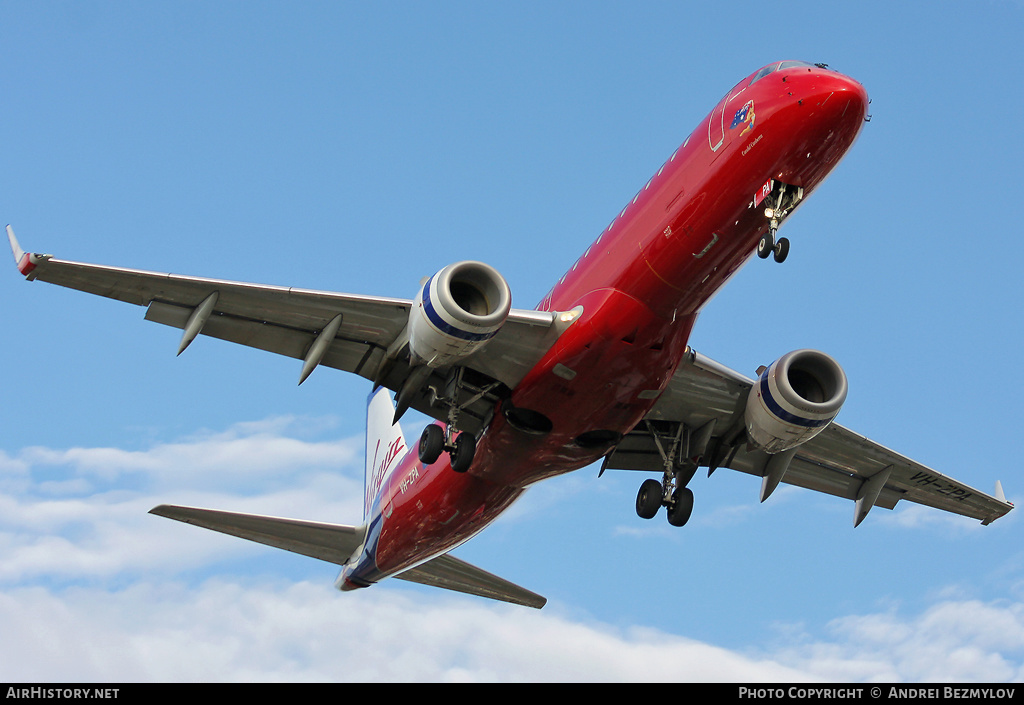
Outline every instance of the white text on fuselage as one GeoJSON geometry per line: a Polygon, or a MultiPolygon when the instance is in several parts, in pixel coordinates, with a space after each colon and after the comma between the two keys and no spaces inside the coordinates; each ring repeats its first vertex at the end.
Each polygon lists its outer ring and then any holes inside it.
{"type": "Polygon", "coordinates": [[[412,485],[419,477],[420,466],[417,462],[403,480],[399,481],[399,486],[401,493],[405,493],[410,485],[412,485]]]}
{"type": "Polygon", "coordinates": [[[744,157],[762,138],[764,134],[759,134],[756,138],[749,143],[742,151],[741,153],[744,157]]]}

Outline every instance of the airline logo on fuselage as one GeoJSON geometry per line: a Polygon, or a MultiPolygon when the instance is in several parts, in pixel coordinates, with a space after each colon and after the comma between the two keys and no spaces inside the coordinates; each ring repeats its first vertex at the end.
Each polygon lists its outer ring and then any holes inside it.
{"type": "Polygon", "coordinates": [[[746,125],[740,134],[741,138],[745,134],[753,129],[755,117],[753,101],[748,101],[745,105],[736,112],[729,129],[734,129],[741,125],[746,125]]]}
{"type": "Polygon", "coordinates": [[[378,441],[374,456],[372,477],[370,478],[369,491],[366,498],[367,504],[371,503],[379,491],[384,479],[389,473],[396,460],[402,457],[406,448],[403,437],[397,437],[382,452],[380,439],[378,441]]]}

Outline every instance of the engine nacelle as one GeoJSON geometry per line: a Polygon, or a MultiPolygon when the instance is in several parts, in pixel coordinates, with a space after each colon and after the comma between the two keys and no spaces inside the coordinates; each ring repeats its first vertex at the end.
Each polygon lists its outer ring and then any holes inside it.
{"type": "Polygon", "coordinates": [[[511,293],[507,282],[494,268],[481,262],[463,261],[445,267],[429,279],[419,290],[410,313],[409,328],[409,345],[413,362],[431,367],[440,367],[452,364],[482,348],[499,330],[505,321],[511,308],[511,293]]]}
{"type": "Polygon", "coordinates": [[[847,396],[847,381],[845,373],[835,360],[822,352],[811,350],[797,350],[784,355],[769,366],[751,388],[745,412],[746,429],[750,440],[764,451],[773,454],[793,448],[811,439],[828,425],[839,412],[847,396]]]}

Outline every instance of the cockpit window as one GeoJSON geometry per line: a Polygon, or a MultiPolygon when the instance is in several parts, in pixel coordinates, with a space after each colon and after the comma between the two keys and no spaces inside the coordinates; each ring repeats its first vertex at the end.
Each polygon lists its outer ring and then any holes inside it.
{"type": "Polygon", "coordinates": [[[795,60],[789,60],[772,64],[763,68],[755,75],[751,81],[751,85],[766,76],[776,71],[792,68],[801,67],[814,68],[814,64],[807,62],[795,60]]]}
{"type": "Polygon", "coordinates": [[[770,74],[778,69],[779,64],[772,64],[761,69],[754,77],[751,82],[751,84],[770,74]]]}

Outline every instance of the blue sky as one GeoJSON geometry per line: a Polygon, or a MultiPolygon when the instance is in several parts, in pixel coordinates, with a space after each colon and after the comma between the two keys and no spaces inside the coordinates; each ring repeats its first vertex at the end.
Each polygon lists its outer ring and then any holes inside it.
{"type": "MultiPolygon", "coordinates": [[[[1019,505],[1024,483],[1018,456],[1022,293],[1020,75],[1024,5],[993,0],[979,3],[788,3],[783,9],[752,3],[471,3],[11,2],[0,5],[3,111],[0,212],[28,249],[104,264],[338,291],[412,297],[420,279],[459,259],[486,260],[509,279],[516,307],[531,308],[737,79],[782,57],[823,61],[863,82],[872,98],[872,120],[844,162],[782,230],[794,247],[784,267],[754,260],[709,303],[692,336],[693,347],[746,374],[797,347],[826,349],[847,369],[851,392],[840,423],[989,493],[998,478],[1019,505]]],[[[0,280],[4,376],[0,406],[0,679],[24,681],[131,680],[1024,680],[1024,546],[1019,510],[989,527],[915,507],[876,511],[855,531],[848,502],[785,486],[761,506],[756,479],[727,471],[694,478],[695,515],[683,530],[636,518],[632,506],[641,475],[587,469],[539,485],[457,555],[549,597],[541,613],[394,582],[349,595],[333,591],[334,567],[152,517],[147,509],[166,501],[354,524],[360,518],[365,381],[322,368],[298,388],[299,362],[204,338],[175,359],[179,333],[144,321],[140,308],[20,279],[13,267],[0,280]]]]}

